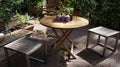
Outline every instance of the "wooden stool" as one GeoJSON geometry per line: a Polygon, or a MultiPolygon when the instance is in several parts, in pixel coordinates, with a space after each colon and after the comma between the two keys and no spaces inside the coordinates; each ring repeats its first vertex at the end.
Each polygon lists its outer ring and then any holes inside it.
{"type": "Polygon", "coordinates": [[[94,28],[88,30],[87,41],[86,49],[87,47],[88,49],[89,41],[90,33],[93,33],[98,35],[97,45],[101,45],[103,48],[104,46],[103,53],[102,55],[104,56],[106,51],[106,49],[108,49],[114,52],[116,49],[116,48],[118,41],[119,35],[119,31],[112,30],[101,26],[94,28]],[[114,48],[111,48],[107,46],[107,42],[109,37],[111,37],[112,36],[116,36],[116,40],[115,43],[114,48]],[[100,43],[100,38],[101,36],[105,37],[105,43],[103,44],[100,43]]]}
{"type": "Polygon", "coordinates": [[[9,67],[11,67],[10,63],[9,54],[8,50],[14,51],[15,52],[20,53],[24,55],[26,60],[26,67],[30,67],[30,58],[35,60],[41,62],[45,63],[46,61],[47,47],[44,43],[46,43],[46,41],[42,39],[38,39],[32,38],[28,36],[24,36],[24,37],[18,39],[4,46],[5,54],[7,58],[8,64],[9,67]],[[44,48],[44,56],[45,54],[44,58],[45,60],[35,58],[35,57],[30,56],[32,53],[39,49],[43,44],[44,48]]]}

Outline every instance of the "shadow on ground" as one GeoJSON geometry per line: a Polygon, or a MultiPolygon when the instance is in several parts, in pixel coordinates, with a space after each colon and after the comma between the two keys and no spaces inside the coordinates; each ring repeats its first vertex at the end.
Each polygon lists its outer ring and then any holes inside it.
{"type": "Polygon", "coordinates": [[[84,50],[77,54],[79,56],[91,64],[95,65],[106,59],[105,57],[102,57],[95,52],[94,51],[85,49],[86,50],[84,50]]]}
{"type": "Polygon", "coordinates": [[[78,53],[77,55],[89,63],[93,65],[96,65],[108,58],[113,54],[113,52],[107,56],[104,56],[91,49],[87,48],[89,49],[85,49],[78,53]]]}

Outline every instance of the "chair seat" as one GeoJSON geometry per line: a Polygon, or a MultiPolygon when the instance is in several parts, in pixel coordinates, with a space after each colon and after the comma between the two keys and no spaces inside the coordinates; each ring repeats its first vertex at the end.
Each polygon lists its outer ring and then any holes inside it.
{"type": "Polygon", "coordinates": [[[119,31],[112,30],[101,26],[94,28],[88,30],[91,32],[104,36],[108,37],[119,33],[119,31]]]}
{"type": "Polygon", "coordinates": [[[24,37],[23,37],[19,39],[17,39],[17,40],[6,45],[4,47],[9,49],[23,53],[30,55],[31,54],[41,47],[43,44],[44,42],[45,44],[44,40],[43,40],[32,38],[26,36],[24,37]]]}

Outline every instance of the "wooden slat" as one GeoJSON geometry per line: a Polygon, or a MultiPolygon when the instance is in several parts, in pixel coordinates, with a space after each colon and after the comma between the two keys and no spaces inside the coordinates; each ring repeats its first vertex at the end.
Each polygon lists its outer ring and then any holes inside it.
{"type": "Polygon", "coordinates": [[[40,40],[26,37],[23,37],[19,39],[14,41],[15,42],[12,42],[4,46],[4,47],[14,50],[27,54],[31,54],[32,53],[42,46],[43,43],[44,45],[44,40],[40,40]]]}

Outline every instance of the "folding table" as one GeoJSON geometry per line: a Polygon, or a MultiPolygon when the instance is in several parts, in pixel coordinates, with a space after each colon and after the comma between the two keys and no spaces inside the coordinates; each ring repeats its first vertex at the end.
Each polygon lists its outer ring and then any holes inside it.
{"type": "Polygon", "coordinates": [[[59,46],[60,48],[61,44],[67,52],[68,51],[69,54],[74,58],[76,58],[72,52],[73,50],[73,42],[71,38],[69,37],[72,32],[74,29],[83,27],[88,25],[89,23],[90,22],[86,19],[81,17],[75,16],[73,16],[73,20],[68,22],[58,21],[55,20],[56,16],[49,16],[42,18],[40,21],[41,24],[52,29],[57,38],[57,40],[52,50],[52,52],[56,50],[56,48],[57,50],[59,46]],[[71,43],[71,51],[65,43],[65,40],[68,40],[69,43],[71,43]],[[62,34],[60,35],[58,35],[57,29],[61,31],[62,34]]]}

